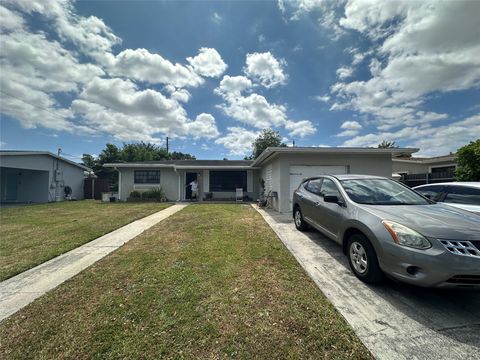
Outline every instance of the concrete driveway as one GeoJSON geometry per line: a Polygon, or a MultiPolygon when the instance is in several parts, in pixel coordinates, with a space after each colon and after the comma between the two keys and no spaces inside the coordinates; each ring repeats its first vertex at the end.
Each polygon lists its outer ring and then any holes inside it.
{"type": "Polygon", "coordinates": [[[377,359],[480,359],[480,292],[461,290],[441,290],[418,288],[389,281],[379,286],[369,286],[359,281],[351,272],[346,258],[340,246],[315,231],[303,233],[296,230],[290,215],[257,209],[322,291],[350,324],[359,337],[377,359]]]}

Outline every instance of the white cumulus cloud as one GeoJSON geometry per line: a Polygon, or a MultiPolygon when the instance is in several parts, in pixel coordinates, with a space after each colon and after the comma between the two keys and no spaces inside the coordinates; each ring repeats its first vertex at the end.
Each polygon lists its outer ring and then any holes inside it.
{"type": "Polygon", "coordinates": [[[224,73],[228,66],[223,60],[219,53],[215,49],[211,48],[200,48],[198,56],[192,57],[188,57],[187,60],[193,68],[195,72],[203,76],[208,77],[213,77],[215,78],[220,76],[224,73]]]}
{"type": "Polygon", "coordinates": [[[252,131],[239,127],[227,127],[228,133],[214,141],[216,142],[214,143],[222,145],[229,150],[229,155],[236,156],[246,155],[252,151],[252,145],[256,138],[259,136],[260,132],[252,131]]]}
{"type": "Polygon", "coordinates": [[[245,74],[253,80],[268,88],[271,88],[285,83],[287,79],[287,76],[284,71],[284,68],[286,64],[285,60],[281,59],[276,59],[269,51],[264,53],[249,53],[246,57],[246,65],[244,70],[245,74]]]}

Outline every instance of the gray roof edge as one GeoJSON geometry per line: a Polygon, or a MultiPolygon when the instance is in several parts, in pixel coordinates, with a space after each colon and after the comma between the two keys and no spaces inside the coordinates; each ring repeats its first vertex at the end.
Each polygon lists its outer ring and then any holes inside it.
{"type": "Polygon", "coordinates": [[[354,147],[294,147],[296,148],[288,147],[269,147],[263,151],[257,159],[253,162],[252,166],[257,166],[274,154],[283,153],[326,153],[324,154],[333,153],[368,154],[390,154],[394,155],[411,154],[420,150],[417,148],[376,148],[354,147]]]}
{"type": "Polygon", "coordinates": [[[80,164],[60,156],[54,154],[48,151],[39,151],[19,150],[0,150],[0,156],[4,156],[33,155],[46,155],[61,160],[74,166],[76,166],[82,168],[82,169],[87,171],[92,172],[92,169],[80,164]]]}

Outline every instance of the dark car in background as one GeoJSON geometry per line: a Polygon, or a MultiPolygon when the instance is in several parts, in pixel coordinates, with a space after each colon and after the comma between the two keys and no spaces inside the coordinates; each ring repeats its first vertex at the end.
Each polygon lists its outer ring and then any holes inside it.
{"type": "Polygon", "coordinates": [[[470,212],[437,203],[420,195],[405,185],[387,178],[362,175],[326,175],[304,179],[293,195],[293,216],[296,228],[302,232],[312,226],[342,246],[354,274],[360,279],[368,283],[375,283],[381,281],[385,275],[401,281],[421,286],[434,287],[467,286],[480,288],[480,217],[470,212]]]}
{"type": "Polygon", "coordinates": [[[424,196],[437,202],[441,202],[454,207],[473,212],[480,215],[480,182],[448,182],[444,183],[428,184],[415,187],[413,189],[424,196]]]}

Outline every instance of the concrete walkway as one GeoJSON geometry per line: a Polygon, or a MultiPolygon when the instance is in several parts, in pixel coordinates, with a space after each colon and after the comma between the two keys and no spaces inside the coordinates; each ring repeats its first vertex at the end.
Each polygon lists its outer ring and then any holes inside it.
{"type": "Polygon", "coordinates": [[[260,213],[316,284],[348,322],[362,341],[377,359],[480,359],[480,293],[476,291],[451,291],[419,288],[390,281],[378,286],[368,286],[357,279],[351,272],[346,258],[340,246],[315,231],[303,233],[296,230],[290,214],[281,214],[271,211],[264,211],[254,206],[260,213]]]}
{"type": "Polygon", "coordinates": [[[188,204],[177,204],[133,222],[48,261],[22,273],[0,283],[0,321],[10,316],[47,292],[51,290],[93,264],[154,225],[184,208],[188,204]]]}

